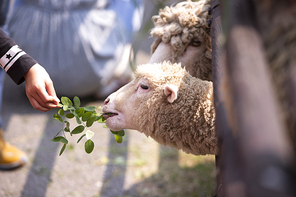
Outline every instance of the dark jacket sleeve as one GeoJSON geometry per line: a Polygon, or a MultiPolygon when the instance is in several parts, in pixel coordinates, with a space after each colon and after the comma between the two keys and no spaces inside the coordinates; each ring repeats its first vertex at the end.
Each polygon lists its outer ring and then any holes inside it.
{"type": "Polygon", "coordinates": [[[5,33],[0,27],[0,65],[16,84],[21,84],[24,80],[24,76],[27,72],[33,65],[37,63],[37,61],[35,60],[19,48],[13,40],[5,34],[5,33]]]}

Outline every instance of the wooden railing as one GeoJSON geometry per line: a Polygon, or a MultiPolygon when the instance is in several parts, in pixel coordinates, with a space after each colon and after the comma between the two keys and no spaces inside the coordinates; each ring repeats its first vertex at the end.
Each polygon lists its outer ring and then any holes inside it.
{"type": "MultiPolygon", "coordinates": [[[[217,164],[217,197],[249,197],[296,196],[295,132],[296,124],[296,63],[294,55],[283,55],[287,60],[282,62],[289,65],[280,65],[290,70],[291,74],[284,77],[290,78],[282,83],[287,92],[284,97],[277,96],[280,86],[273,81],[279,73],[274,73],[273,64],[266,51],[273,47],[272,43],[268,43],[268,36],[272,33],[278,31],[274,23],[277,17],[289,26],[296,28],[296,17],[294,21],[288,20],[295,16],[296,4],[292,1],[260,0],[212,0],[212,18],[211,23],[212,33],[214,98],[216,113],[216,130],[218,138],[220,153],[216,156],[217,164]],[[281,112],[285,110],[282,103],[286,106],[290,106],[288,116],[291,124],[287,126],[286,121],[281,112]]],[[[296,40],[291,40],[290,43],[285,43],[284,47],[292,49],[291,45],[296,44],[296,40]]],[[[281,37],[277,36],[276,40],[285,38],[289,32],[281,37]]]]}

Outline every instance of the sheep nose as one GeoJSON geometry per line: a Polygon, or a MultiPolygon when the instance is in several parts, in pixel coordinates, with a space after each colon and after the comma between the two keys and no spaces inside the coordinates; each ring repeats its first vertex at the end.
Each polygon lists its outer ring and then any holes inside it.
{"type": "Polygon", "coordinates": [[[107,105],[109,103],[110,99],[109,97],[104,101],[104,105],[107,105]]]}

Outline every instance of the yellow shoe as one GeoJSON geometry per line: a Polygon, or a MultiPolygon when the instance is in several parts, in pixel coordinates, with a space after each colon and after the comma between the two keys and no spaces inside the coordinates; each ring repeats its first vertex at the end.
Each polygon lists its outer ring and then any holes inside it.
{"type": "Polygon", "coordinates": [[[27,155],[22,151],[8,143],[4,141],[3,136],[2,138],[2,133],[0,130],[0,169],[3,170],[11,170],[19,167],[27,163],[28,159],[27,155]]]}

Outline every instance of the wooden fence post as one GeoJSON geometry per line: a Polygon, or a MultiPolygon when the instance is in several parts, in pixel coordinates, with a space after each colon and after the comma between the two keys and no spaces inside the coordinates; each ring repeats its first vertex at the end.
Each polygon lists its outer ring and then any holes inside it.
{"type": "MultiPolygon", "coordinates": [[[[218,138],[220,153],[216,156],[217,164],[217,197],[247,196],[254,197],[269,196],[281,197],[296,196],[295,185],[295,153],[288,139],[286,128],[278,112],[278,103],[270,76],[269,63],[266,57],[263,38],[270,32],[264,27],[259,31],[261,23],[256,14],[263,1],[233,0],[212,0],[212,24],[211,29],[214,96],[216,115],[216,130],[218,138]],[[222,22],[225,37],[222,36],[220,8],[222,8],[222,22]],[[224,78],[228,84],[224,85],[224,78]],[[225,38],[225,49],[223,43],[225,38]]],[[[291,91],[287,96],[287,100],[294,110],[292,114],[294,119],[294,129],[296,122],[296,65],[290,68],[291,73],[285,83],[291,91]]],[[[287,10],[292,2],[288,1],[281,2],[281,7],[277,5],[278,1],[270,0],[264,2],[274,10],[259,14],[267,14],[266,19],[272,14],[284,13],[280,9],[286,6],[287,10]]],[[[291,55],[292,60],[288,64],[295,64],[295,55],[291,55]]],[[[296,145],[296,134],[293,139],[296,145]]]]}
{"type": "MultiPolygon", "coordinates": [[[[238,166],[243,183],[241,189],[241,196],[260,197],[264,196],[273,197],[295,196],[295,176],[294,172],[295,168],[294,161],[295,155],[287,138],[287,132],[278,113],[278,104],[273,87],[267,61],[266,62],[262,38],[257,28],[256,10],[256,6],[253,1],[243,0],[223,0],[223,9],[222,13],[223,25],[225,29],[226,42],[225,46],[226,52],[226,65],[227,85],[226,90],[228,107],[227,110],[227,119],[231,129],[234,140],[235,148],[235,162],[238,166]]],[[[222,157],[231,153],[231,150],[227,149],[223,151],[222,157]]],[[[221,136],[224,138],[229,136],[221,136]]]]}
{"type": "Polygon", "coordinates": [[[228,124],[225,108],[224,98],[224,94],[222,88],[223,79],[225,76],[225,51],[223,48],[223,37],[221,15],[220,8],[221,10],[221,3],[217,0],[211,0],[211,12],[212,16],[211,23],[212,54],[213,77],[214,95],[214,100],[216,116],[216,131],[218,139],[219,154],[216,156],[217,190],[217,197],[234,197],[238,196],[242,197],[244,196],[243,185],[240,176],[237,162],[238,162],[237,154],[234,152],[236,151],[234,137],[233,137],[231,129],[228,124]]]}

